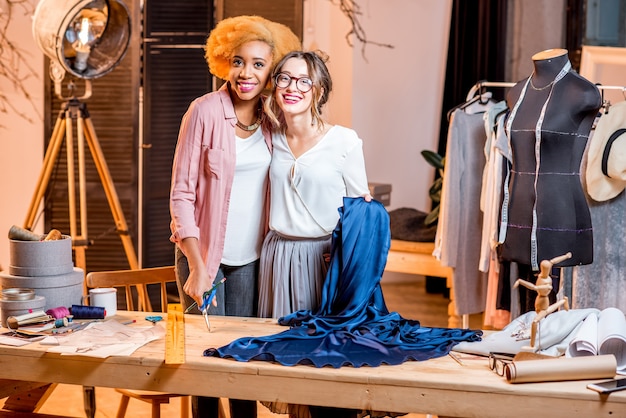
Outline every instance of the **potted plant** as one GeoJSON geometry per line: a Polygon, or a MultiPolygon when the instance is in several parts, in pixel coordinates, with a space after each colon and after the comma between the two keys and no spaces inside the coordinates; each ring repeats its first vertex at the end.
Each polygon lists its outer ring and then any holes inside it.
{"type": "Polygon", "coordinates": [[[433,151],[427,150],[422,150],[421,154],[428,164],[432,166],[437,170],[437,174],[429,190],[429,195],[433,203],[433,207],[424,220],[425,225],[430,225],[435,224],[438,220],[440,209],[440,203],[442,190],[444,170],[445,159],[446,158],[433,151]]]}

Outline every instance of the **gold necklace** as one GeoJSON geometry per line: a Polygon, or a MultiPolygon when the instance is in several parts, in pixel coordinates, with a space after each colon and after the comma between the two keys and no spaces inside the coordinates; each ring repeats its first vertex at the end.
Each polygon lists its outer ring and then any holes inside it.
{"type": "Polygon", "coordinates": [[[236,125],[241,129],[245,131],[253,131],[257,129],[260,125],[262,123],[263,117],[263,113],[261,112],[260,111],[256,120],[253,124],[249,125],[246,125],[242,123],[237,119],[236,125]]]}
{"type": "MultiPolygon", "coordinates": [[[[554,84],[555,80],[553,80],[545,86],[541,87],[536,87],[534,84],[531,75],[530,81],[530,85],[533,90],[537,91],[541,91],[546,89],[550,87],[554,84]]],[[[532,75],[534,76],[534,71],[532,75]]]]}

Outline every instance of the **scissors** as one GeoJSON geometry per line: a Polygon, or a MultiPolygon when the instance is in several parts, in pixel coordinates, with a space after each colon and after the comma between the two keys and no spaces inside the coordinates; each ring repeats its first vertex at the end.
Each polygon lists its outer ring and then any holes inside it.
{"type": "Polygon", "coordinates": [[[206,325],[209,332],[211,331],[209,317],[208,310],[216,293],[216,287],[214,286],[213,290],[205,292],[203,295],[203,299],[204,299],[203,305],[199,308],[203,314],[206,325]]]}
{"type": "MultiPolygon", "coordinates": [[[[202,313],[209,332],[210,332],[210,324],[208,310],[216,294],[217,289],[220,285],[226,281],[225,277],[218,282],[213,285],[210,289],[203,293],[203,303],[199,308],[202,313]]],[[[194,303],[188,307],[185,311],[185,313],[189,313],[193,307],[197,306],[197,303],[194,303]]]]}

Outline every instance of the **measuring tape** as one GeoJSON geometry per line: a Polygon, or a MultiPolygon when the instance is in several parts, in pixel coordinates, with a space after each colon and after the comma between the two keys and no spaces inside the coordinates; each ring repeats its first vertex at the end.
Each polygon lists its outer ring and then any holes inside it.
{"type": "Polygon", "coordinates": [[[183,364],[185,361],[185,337],[184,316],[181,304],[168,304],[167,311],[166,345],[165,350],[165,364],[183,364]]]}

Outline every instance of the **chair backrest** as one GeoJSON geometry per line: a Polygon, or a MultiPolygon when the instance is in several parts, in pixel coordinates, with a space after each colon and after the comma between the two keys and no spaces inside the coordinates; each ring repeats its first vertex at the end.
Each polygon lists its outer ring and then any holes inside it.
{"type": "Polygon", "coordinates": [[[152,284],[159,284],[161,307],[163,311],[167,311],[167,283],[176,282],[176,276],[174,266],[167,266],[165,267],[159,267],[129,270],[101,271],[88,273],[86,277],[86,283],[88,288],[105,287],[124,287],[126,300],[127,310],[131,311],[134,310],[134,305],[132,287],[135,287],[137,291],[137,311],[153,312],[152,305],[148,294],[147,285],[152,284]]]}

